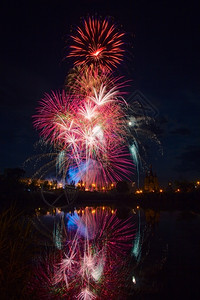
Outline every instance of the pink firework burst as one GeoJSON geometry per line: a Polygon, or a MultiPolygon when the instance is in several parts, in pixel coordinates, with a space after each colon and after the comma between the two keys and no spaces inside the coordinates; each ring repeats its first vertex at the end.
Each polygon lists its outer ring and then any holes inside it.
{"type": "MultiPolygon", "coordinates": [[[[67,96],[64,91],[62,93],[54,92],[50,95],[45,93],[45,97],[40,101],[40,105],[37,110],[39,114],[33,116],[34,120],[33,125],[40,131],[40,135],[47,141],[51,143],[56,144],[62,142],[67,139],[67,133],[69,133],[72,125],[75,114],[76,98],[67,96]],[[66,134],[64,138],[63,134],[63,128],[69,128],[65,132],[66,134]]],[[[71,132],[71,138],[73,141],[73,132],[71,132]]],[[[70,141],[70,139],[70,135],[68,137],[70,141]]]]}
{"type": "Polygon", "coordinates": [[[70,52],[68,56],[74,58],[74,62],[75,66],[85,65],[89,65],[93,64],[96,66],[110,70],[118,65],[122,60],[124,51],[123,46],[123,39],[124,33],[119,31],[116,26],[112,23],[110,19],[103,19],[96,17],[89,17],[83,20],[83,27],[77,27],[76,32],[71,36],[72,40],[72,44],[70,47],[70,52]]]}
{"type": "Polygon", "coordinates": [[[133,169],[133,165],[132,161],[128,159],[129,154],[124,151],[129,132],[127,126],[126,113],[126,103],[119,97],[120,93],[115,87],[108,89],[106,85],[101,84],[98,90],[93,89],[93,94],[83,97],[73,96],[67,96],[64,91],[61,93],[53,93],[50,95],[46,94],[45,98],[41,101],[38,110],[38,114],[34,116],[34,124],[36,128],[40,130],[40,135],[48,142],[58,149],[62,156],[62,165],[66,170],[66,166],[76,169],[76,177],[85,181],[88,186],[94,182],[102,185],[107,182],[122,179],[125,174],[126,179],[131,173],[133,169]]]}

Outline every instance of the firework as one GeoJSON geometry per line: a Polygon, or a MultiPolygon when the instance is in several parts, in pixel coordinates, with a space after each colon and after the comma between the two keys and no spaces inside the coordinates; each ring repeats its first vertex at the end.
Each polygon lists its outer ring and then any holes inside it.
{"type": "MultiPolygon", "coordinates": [[[[64,91],[62,93],[54,92],[50,95],[45,93],[45,97],[41,100],[40,105],[38,109],[38,114],[36,119],[34,122],[35,127],[39,130],[41,130],[40,134],[45,138],[45,140],[51,143],[56,144],[58,139],[62,137],[62,127],[69,128],[68,133],[72,125],[73,117],[75,113],[74,109],[75,105],[75,99],[71,97],[67,97],[64,91]]],[[[73,141],[73,135],[72,133],[71,138],[73,141]]],[[[69,140],[70,140],[70,136],[68,136],[69,140]]]]}
{"type": "Polygon", "coordinates": [[[74,64],[77,66],[87,65],[87,66],[92,64],[96,66],[110,70],[118,65],[122,60],[124,51],[123,46],[123,39],[124,33],[119,31],[115,25],[108,19],[102,19],[95,17],[89,17],[83,21],[83,27],[77,27],[76,32],[71,36],[72,40],[72,44],[70,46],[70,52],[68,56],[74,58],[74,64]]]}
{"type": "Polygon", "coordinates": [[[119,97],[120,94],[115,86],[110,89],[106,86],[101,84],[98,90],[93,89],[93,93],[85,97],[67,96],[64,91],[61,93],[53,93],[50,95],[46,94],[45,98],[40,102],[40,106],[34,122],[35,127],[39,130],[44,140],[55,146],[58,151],[58,159],[60,167],[74,174],[73,180],[78,181],[81,179],[85,181],[88,186],[97,181],[101,186],[108,182],[120,180],[124,177],[129,177],[134,166],[129,158],[131,156],[125,151],[129,130],[127,126],[126,114],[125,112],[127,107],[126,102],[119,97]]]}
{"type": "Polygon", "coordinates": [[[78,66],[73,68],[69,73],[66,78],[65,85],[66,91],[68,91],[73,94],[83,97],[92,96],[94,95],[94,89],[98,93],[100,88],[102,85],[106,86],[108,90],[112,89],[113,88],[117,89],[119,94],[122,95],[126,93],[121,91],[121,89],[127,86],[128,82],[128,81],[123,80],[125,79],[121,76],[115,77],[112,76],[112,73],[105,69],[101,69],[91,64],[89,67],[87,66],[82,67],[78,66]]]}
{"type": "Polygon", "coordinates": [[[129,179],[133,172],[134,166],[128,146],[128,137],[130,133],[130,129],[127,125],[127,118],[126,114],[128,106],[126,102],[122,97],[121,87],[125,84],[121,82],[122,77],[114,78],[111,72],[112,67],[116,67],[122,60],[124,51],[123,46],[123,39],[124,33],[119,31],[116,26],[112,23],[110,18],[103,19],[96,17],[89,17],[83,21],[83,27],[78,27],[75,33],[71,35],[72,42],[68,57],[75,57],[74,68],[67,78],[66,86],[67,94],[65,91],[48,94],[42,99],[34,117],[34,126],[40,131],[40,135],[45,143],[49,143],[58,155],[54,160],[59,168],[59,173],[72,180],[76,183],[80,180],[85,181],[87,190],[93,184],[97,184],[100,188],[114,181],[129,179]]]}

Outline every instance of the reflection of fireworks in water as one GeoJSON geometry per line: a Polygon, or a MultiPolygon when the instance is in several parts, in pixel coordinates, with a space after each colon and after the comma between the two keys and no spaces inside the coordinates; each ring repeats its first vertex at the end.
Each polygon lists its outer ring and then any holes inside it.
{"type": "MultiPolygon", "coordinates": [[[[57,210],[58,214],[55,216],[47,215],[40,219],[41,226],[43,222],[47,225],[40,239],[47,245],[48,236],[49,238],[48,248],[50,253],[35,261],[36,268],[34,270],[35,275],[31,281],[30,288],[30,292],[34,290],[38,299],[61,299],[66,297],[68,299],[80,299],[89,295],[95,299],[126,299],[127,294],[135,295],[156,294],[162,287],[162,277],[160,275],[167,258],[167,245],[156,235],[152,235],[153,227],[143,222],[143,214],[138,210],[133,210],[133,220],[128,219],[123,221],[116,218],[116,212],[107,207],[93,208],[80,209],[72,214],[70,213],[65,214],[57,210]],[[135,232],[135,226],[139,229],[135,232]],[[48,218],[50,223],[46,224],[48,218]],[[52,222],[56,224],[54,228],[52,222]],[[53,244],[52,241],[52,232],[53,234],[53,244]]],[[[44,255],[44,249],[40,252],[44,255]]],[[[39,229],[43,229],[40,225],[39,229]]]]}
{"type": "Polygon", "coordinates": [[[130,252],[134,233],[133,223],[130,218],[124,221],[118,219],[115,212],[108,208],[87,208],[82,210],[80,216],[76,213],[73,215],[67,214],[66,219],[67,227],[62,233],[58,229],[58,234],[63,237],[62,250],[55,250],[54,255],[50,255],[44,262],[39,262],[35,272],[35,277],[31,284],[31,289],[37,291],[37,295],[42,299],[46,298],[51,299],[59,299],[67,297],[70,299],[116,299],[121,293],[125,293],[125,288],[124,283],[126,282],[129,270],[125,256],[130,252]]]}
{"type": "Polygon", "coordinates": [[[68,56],[74,58],[75,62],[75,65],[79,66],[84,64],[85,65],[89,65],[93,64],[101,68],[105,68],[111,70],[112,67],[116,67],[122,60],[123,55],[124,51],[122,48],[123,43],[121,38],[124,36],[124,32],[119,32],[115,25],[111,23],[109,19],[102,19],[93,17],[89,17],[88,19],[83,20],[83,27],[78,27],[75,33],[71,36],[72,40],[72,44],[70,47],[71,50],[68,56]]]}
{"type": "MultiPolygon", "coordinates": [[[[132,258],[132,272],[131,270],[133,284],[131,293],[133,297],[139,294],[141,298],[148,298],[154,294],[154,295],[162,290],[163,286],[163,279],[162,274],[163,268],[167,260],[168,252],[168,245],[164,242],[162,240],[159,234],[155,234],[154,220],[152,220],[152,224],[149,224],[146,218],[146,224],[142,218],[142,211],[138,210],[137,211],[133,210],[134,214],[138,217],[137,225],[137,229],[133,243],[133,247],[131,252],[132,258]]],[[[151,210],[147,210],[148,212],[156,214],[155,216],[160,213],[151,210]]]]}

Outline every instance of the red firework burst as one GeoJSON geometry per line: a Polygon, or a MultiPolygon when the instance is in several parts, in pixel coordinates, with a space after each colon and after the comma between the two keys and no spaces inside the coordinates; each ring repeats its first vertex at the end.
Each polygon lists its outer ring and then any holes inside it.
{"type": "Polygon", "coordinates": [[[75,66],[84,65],[89,65],[93,64],[97,66],[111,70],[112,67],[116,67],[122,60],[124,51],[123,47],[123,39],[124,33],[119,31],[114,24],[111,23],[109,19],[103,19],[93,17],[89,17],[83,21],[83,27],[78,27],[76,32],[71,36],[73,44],[70,47],[70,52],[68,56],[74,58],[75,62],[74,61],[75,66]]]}

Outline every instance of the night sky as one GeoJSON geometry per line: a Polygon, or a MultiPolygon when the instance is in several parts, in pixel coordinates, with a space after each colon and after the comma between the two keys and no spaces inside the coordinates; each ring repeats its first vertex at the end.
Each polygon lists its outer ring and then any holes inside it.
{"type": "Polygon", "coordinates": [[[128,79],[132,79],[130,91],[139,90],[158,111],[157,124],[157,134],[162,143],[163,155],[159,151],[151,153],[148,158],[148,162],[152,164],[161,184],[165,184],[169,180],[182,179],[195,180],[200,178],[200,145],[199,141],[200,119],[200,62],[199,31],[200,27],[198,1],[125,1],[96,0],[78,1],[8,1],[4,1],[0,10],[1,49],[0,62],[0,95],[1,99],[0,134],[1,148],[0,172],[3,173],[4,168],[21,167],[26,159],[34,154],[34,145],[40,137],[32,125],[32,118],[39,101],[47,91],[63,89],[64,82],[72,62],[64,59],[66,54],[66,41],[69,37],[71,26],[80,25],[80,17],[96,13],[103,16],[111,15],[126,33],[127,51],[124,62],[118,71],[128,79]]]}

